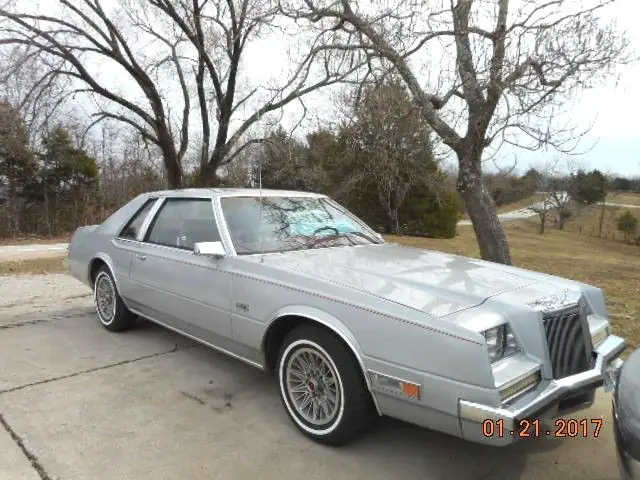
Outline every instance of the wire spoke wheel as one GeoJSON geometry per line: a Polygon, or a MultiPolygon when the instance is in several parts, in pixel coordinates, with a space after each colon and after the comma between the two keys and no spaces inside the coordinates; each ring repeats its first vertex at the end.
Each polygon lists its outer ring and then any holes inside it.
{"type": "Polygon", "coordinates": [[[95,302],[100,318],[103,323],[108,324],[114,320],[116,312],[116,293],[114,285],[110,277],[106,273],[101,273],[96,281],[95,294],[95,302]]]}
{"type": "Polygon", "coordinates": [[[341,388],[336,371],[329,360],[318,350],[308,347],[298,349],[289,356],[286,366],[286,385],[293,406],[298,414],[308,423],[315,426],[321,426],[331,423],[335,418],[340,408],[341,388]]]}

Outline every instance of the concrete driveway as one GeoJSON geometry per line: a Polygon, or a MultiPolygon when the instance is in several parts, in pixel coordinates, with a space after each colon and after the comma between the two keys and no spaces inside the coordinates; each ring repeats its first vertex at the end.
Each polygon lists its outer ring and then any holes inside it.
{"type": "Polygon", "coordinates": [[[0,480],[41,479],[174,479],[406,479],[616,479],[617,475],[610,420],[609,395],[600,393],[596,407],[580,414],[580,418],[605,417],[600,437],[536,440],[501,449],[481,446],[389,419],[382,419],[359,442],[337,449],[316,445],[297,432],[281,409],[273,377],[143,321],[128,333],[112,334],[100,328],[94,318],[89,290],[67,275],[0,277],[0,480]]]}

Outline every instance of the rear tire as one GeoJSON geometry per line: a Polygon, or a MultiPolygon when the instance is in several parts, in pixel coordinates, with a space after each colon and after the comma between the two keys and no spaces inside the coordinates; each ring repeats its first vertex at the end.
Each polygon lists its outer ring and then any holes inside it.
{"type": "Polygon", "coordinates": [[[136,317],[125,305],[117,290],[116,284],[110,271],[106,266],[101,266],[94,279],[94,302],[99,323],[106,329],[112,332],[119,332],[130,328],[133,324],[136,317]]]}
{"type": "Polygon", "coordinates": [[[277,368],[280,396],[286,412],[297,428],[305,435],[317,442],[335,446],[344,444],[356,438],[368,426],[373,415],[373,403],[361,371],[348,347],[332,333],[325,329],[315,325],[303,325],[291,331],[286,337],[280,349],[277,368]]]}

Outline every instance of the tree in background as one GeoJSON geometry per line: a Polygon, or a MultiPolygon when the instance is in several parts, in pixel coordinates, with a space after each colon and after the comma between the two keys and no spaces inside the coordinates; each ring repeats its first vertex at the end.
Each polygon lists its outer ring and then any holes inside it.
{"type": "Polygon", "coordinates": [[[608,182],[606,177],[597,169],[587,173],[581,169],[573,176],[573,187],[571,193],[575,200],[585,205],[591,205],[595,203],[604,201],[606,197],[608,189],[608,182]]]}
{"type": "Polygon", "coordinates": [[[318,172],[309,161],[308,155],[309,149],[289,135],[281,126],[263,142],[263,148],[258,157],[257,162],[258,171],[254,178],[255,186],[258,186],[261,177],[263,187],[282,189],[312,191],[316,189],[318,172]]]}
{"type": "Polygon", "coordinates": [[[612,181],[612,189],[615,190],[635,192],[640,192],[640,176],[638,176],[631,178],[616,176],[612,181]]]}
{"type": "Polygon", "coordinates": [[[623,233],[625,238],[625,242],[630,243],[635,236],[637,232],[638,228],[638,219],[628,210],[627,210],[619,217],[617,225],[618,230],[623,233]]]}
{"type": "Polygon", "coordinates": [[[575,162],[567,159],[554,158],[547,161],[536,171],[529,174],[530,179],[537,178],[536,190],[541,192],[542,198],[529,208],[537,213],[540,220],[539,234],[544,234],[547,222],[551,214],[555,213],[554,221],[559,229],[563,230],[567,222],[574,214],[575,201],[573,197],[574,181],[576,166],[575,162]]]}
{"type": "Polygon", "coordinates": [[[571,194],[579,205],[590,205],[601,202],[598,232],[598,237],[602,237],[603,226],[606,208],[606,199],[609,188],[609,182],[606,176],[596,169],[587,173],[580,169],[573,177],[573,186],[571,194]]]}
{"type": "Polygon", "coordinates": [[[490,174],[484,176],[486,186],[496,206],[501,206],[507,204],[515,203],[525,198],[532,196],[535,192],[538,180],[530,171],[521,177],[510,173],[490,174]]]}
{"type": "Polygon", "coordinates": [[[372,189],[376,196],[375,202],[383,209],[385,217],[385,227],[388,232],[396,233],[400,231],[399,211],[411,190],[416,187],[427,185],[435,192],[435,175],[438,170],[433,155],[431,141],[431,129],[402,84],[396,80],[391,80],[365,89],[358,100],[354,99],[352,106],[353,115],[349,124],[342,129],[341,136],[347,143],[347,147],[352,156],[351,177],[360,188],[372,189]]]}
{"type": "Polygon", "coordinates": [[[8,234],[13,236],[20,234],[24,226],[21,221],[21,196],[24,192],[24,186],[32,180],[36,172],[37,167],[33,154],[29,148],[25,126],[16,109],[6,102],[0,102],[0,203],[5,203],[3,219],[8,228],[8,234]]]}
{"type": "Polygon", "coordinates": [[[39,85],[47,85],[52,78],[69,79],[68,93],[88,95],[98,108],[94,113],[95,124],[110,119],[133,128],[160,152],[169,186],[176,189],[183,185],[185,155],[197,143],[198,175],[193,178],[200,185],[216,184],[218,167],[228,162],[244,148],[242,140],[253,125],[270,112],[275,112],[315,90],[338,82],[347,77],[364,63],[359,54],[338,54],[319,47],[318,39],[310,38],[306,46],[303,34],[295,37],[299,50],[291,52],[290,70],[282,74],[278,85],[250,84],[243,68],[248,47],[268,34],[283,36],[296,25],[275,22],[278,11],[277,2],[269,0],[229,0],[224,2],[158,0],[101,2],[97,0],[57,0],[55,13],[45,15],[31,2],[4,2],[0,7],[0,44],[20,48],[38,55],[40,60],[39,85]],[[116,82],[96,71],[101,63],[104,70],[119,76],[116,82]]]}
{"type": "Polygon", "coordinates": [[[388,233],[408,233],[450,238],[455,234],[460,205],[457,195],[443,188],[445,174],[440,171],[433,155],[428,126],[401,83],[391,80],[364,90],[361,96],[351,96],[348,105],[350,119],[334,132],[323,129],[308,134],[304,145],[291,138],[284,130],[278,129],[262,143],[262,150],[258,163],[262,166],[262,187],[319,191],[333,197],[375,228],[388,233]]]}
{"type": "Polygon", "coordinates": [[[302,2],[282,0],[284,13],[294,18],[307,20],[309,26],[325,34],[324,48],[338,52],[353,51],[365,52],[369,59],[367,75],[373,76],[379,71],[394,70],[409,89],[424,118],[446,146],[456,155],[458,162],[458,189],[471,219],[483,260],[511,264],[509,245],[493,201],[483,182],[483,162],[488,146],[497,149],[502,141],[534,149],[550,145],[564,151],[571,150],[580,134],[554,122],[559,118],[557,108],[577,89],[593,84],[612,71],[615,65],[627,61],[628,40],[600,17],[598,11],[609,2],[598,0],[567,4],[551,0],[518,2],[499,0],[488,2],[465,0],[418,2],[391,1],[358,3],[345,0],[306,0],[302,2]],[[432,45],[443,54],[426,66],[417,57],[432,45]],[[428,72],[436,81],[427,83],[421,73],[428,72]]]}
{"type": "Polygon", "coordinates": [[[69,214],[77,219],[86,203],[86,197],[90,190],[86,188],[96,184],[98,176],[98,171],[95,159],[91,157],[83,150],[74,146],[69,131],[62,126],[58,126],[42,139],[42,152],[39,156],[38,186],[33,188],[44,204],[45,222],[50,235],[56,232],[67,230],[59,228],[58,223],[65,213],[69,214]],[[72,205],[73,211],[67,210],[72,205]],[[65,200],[61,206],[61,199],[65,200]]]}
{"type": "MultiPolygon", "coordinates": [[[[456,228],[463,206],[462,201],[456,191],[447,190],[440,191],[431,189],[423,184],[412,188],[399,211],[399,215],[404,223],[402,233],[420,236],[426,236],[434,238],[453,238],[456,234],[456,228]]],[[[435,180],[440,179],[444,182],[444,175],[439,172],[433,176],[435,180]]]]}
{"type": "Polygon", "coordinates": [[[535,193],[538,189],[542,179],[542,174],[535,168],[529,168],[522,177],[523,182],[527,190],[535,193]]]}

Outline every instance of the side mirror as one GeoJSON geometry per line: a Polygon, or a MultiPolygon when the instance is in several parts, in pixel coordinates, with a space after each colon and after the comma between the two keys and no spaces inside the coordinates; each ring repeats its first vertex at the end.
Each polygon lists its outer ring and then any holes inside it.
{"type": "Polygon", "coordinates": [[[213,257],[218,258],[226,256],[226,252],[222,242],[218,241],[212,242],[199,242],[194,244],[194,254],[200,256],[209,256],[213,257]]]}

